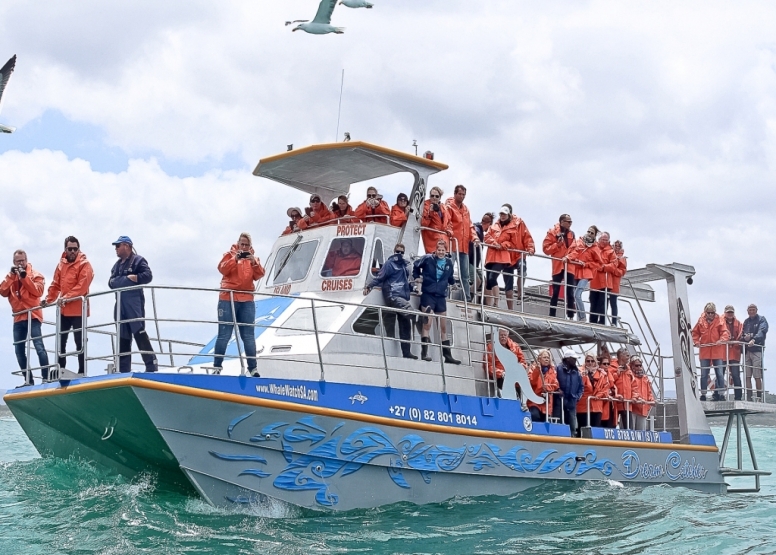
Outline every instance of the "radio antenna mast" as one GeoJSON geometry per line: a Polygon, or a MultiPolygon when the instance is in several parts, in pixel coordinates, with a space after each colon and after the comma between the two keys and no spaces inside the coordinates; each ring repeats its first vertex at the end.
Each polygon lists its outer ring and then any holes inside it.
{"type": "Polygon", "coordinates": [[[338,142],[341,109],[342,96],[344,85],[344,69],[343,67],[341,77],[341,87],[339,99],[338,114],[336,131],[335,136],[335,141],[333,142],[338,142]]]}

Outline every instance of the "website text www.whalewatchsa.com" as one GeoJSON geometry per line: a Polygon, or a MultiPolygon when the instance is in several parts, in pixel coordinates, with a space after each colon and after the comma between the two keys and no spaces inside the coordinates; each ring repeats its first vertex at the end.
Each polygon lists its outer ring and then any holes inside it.
{"type": "Polygon", "coordinates": [[[318,402],[318,391],[312,389],[308,390],[305,385],[293,386],[286,384],[279,385],[271,383],[267,385],[256,385],[256,391],[259,393],[270,394],[318,402]]]}

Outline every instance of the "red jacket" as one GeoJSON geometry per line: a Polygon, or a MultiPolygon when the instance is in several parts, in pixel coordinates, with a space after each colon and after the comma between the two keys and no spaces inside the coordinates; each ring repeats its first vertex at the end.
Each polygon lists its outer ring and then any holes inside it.
{"type": "MultiPolygon", "coordinates": [[[[485,357],[485,361],[489,376],[493,378],[494,373],[493,370],[494,358],[495,360],[495,375],[496,379],[503,378],[505,370],[503,365],[498,358],[499,357],[493,355],[493,347],[491,343],[488,343],[485,357]]],[[[510,339],[507,339],[507,343],[506,347],[513,353],[514,353],[520,363],[525,365],[526,361],[524,355],[520,346],[515,343],[510,339]]]]}
{"type": "Polygon", "coordinates": [[[582,262],[585,266],[575,266],[575,277],[578,279],[585,279],[592,280],[602,263],[599,247],[595,242],[590,247],[585,243],[584,238],[578,238],[568,250],[568,257],[569,261],[582,262]]]}
{"type": "MultiPolygon", "coordinates": [[[[516,239],[514,249],[532,254],[535,254],[535,244],[531,234],[524,221],[520,218],[513,214],[512,217],[512,222],[515,226],[516,230],[516,239]]],[[[511,253],[512,255],[511,266],[517,263],[519,259],[525,256],[518,253],[511,253]]]]}
{"type": "Polygon", "coordinates": [[[519,254],[515,252],[511,252],[506,249],[516,249],[520,239],[518,235],[518,229],[514,220],[510,220],[504,225],[499,219],[489,227],[484,236],[485,245],[494,246],[498,245],[503,248],[488,248],[485,263],[498,263],[510,265],[517,261],[519,254]]]}
{"type": "MultiPolygon", "coordinates": [[[[255,288],[254,282],[264,276],[265,271],[256,257],[256,264],[253,266],[248,258],[235,259],[235,255],[239,250],[236,244],[231,247],[229,252],[225,253],[221,261],[218,265],[218,271],[223,275],[220,285],[220,289],[251,292],[249,293],[234,293],[234,302],[240,302],[253,301],[254,297],[252,294],[255,288]]],[[[230,293],[226,292],[221,292],[218,299],[228,301],[230,300],[230,293]]],[[[253,254],[253,248],[249,251],[253,254]]]]}
{"type": "MultiPolygon", "coordinates": [[[[566,235],[565,240],[559,243],[557,237],[561,232],[559,223],[549,229],[543,242],[543,251],[545,255],[560,259],[566,257],[569,249],[574,245],[575,236],[573,231],[569,230],[566,235]]],[[[555,275],[564,271],[564,264],[562,260],[552,260],[552,274],[555,275]]],[[[575,275],[576,266],[568,263],[567,268],[569,274],[575,275]]]]}
{"type": "Polygon", "coordinates": [[[620,292],[620,287],[622,278],[627,271],[627,259],[624,254],[624,250],[619,254],[615,252],[616,262],[618,267],[618,271],[613,274],[612,281],[612,293],[619,294],[620,292]]]}
{"type": "MultiPolygon", "coordinates": [[[[631,400],[632,398],[633,374],[630,369],[626,367],[624,370],[620,371],[619,367],[614,379],[614,383],[618,394],[623,396],[624,400],[631,400]]],[[[624,402],[617,402],[615,403],[617,412],[626,410],[626,406],[624,402]]],[[[629,404],[627,410],[631,410],[634,404],[629,404]]]]}
{"type": "Polygon", "coordinates": [[[340,250],[329,251],[323,268],[331,270],[331,277],[348,276],[354,276],[359,273],[361,264],[362,256],[357,251],[353,250],[346,256],[342,254],[340,250]]]}
{"type": "MultiPolygon", "coordinates": [[[[741,339],[743,328],[742,323],[734,317],[732,322],[729,324],[723,314],[722,318],[726,328],[727,328],[729,335],[729,341],[734,342],[742,341],[741,339]]],[[[727,357],[723,356],[723,360],[736,361],[736,362],[740,361],[742,352],[742,347],[740,343],[732,343],[728,345],[727,357]]]]}
{"type": "MultiPolygon", "coordinates": [[[[640,376],[634,376],[632,384],[632,392],[634,400],[640,400],[648,402],[654,402],[654,397],[649,379],[645,373],[640,376]]],[[[652,408],[652,405],[641,403],[631,403],[631,410],[635,413],[645,417],[648,416],[652,408]]]]}
{"type": "Polygon", "coordinates": [[[352,207],[348,205],[344,213],[340,213],[339,209],[332,210],[332,217],[329,223],[343,223],[354,222],[358,220],[352,207]]]}
{"type": "Polygon", "coordinates": [[[427,199],[424,203],[422,211],[421,226],[427,228],[439,231],[424,230],[420,231],[426,254],[436,252],[437,242],[441,239],[446,242],[448,252],[450,252],[450,236],[452,236],[452,219],[446,206],[440,202],[439,205],[441,213],[441,218],[439,212],[431,210],[431,199],[427,199]]]}
{"type": "MultiPolygon", "coordinates": [[[[599,368],[592,376],[591,383],[593,390],[593,397],[602,398],[611,396],[611,385],[609,379],[609,373],[607,368],[599,368]]],[[[593,399],[591,402],[591,412],[602,412],[602,419],[609,418],[609,407],[610,403],[599,399],[593,399]]]]}
{"type": "Polygon", "coordinates": [[[454,197],[450,197],[444,202],[452,221],[452,228],[453,238],[456,239],[458,252],[468,254],[469,243],[472,241],[472,223],[468,207],[464,204],[459,208],[455,201],[454,197]]]}
{"type": "Polygon", "coordinates": [[[704,312],[692,330],[692,336],[694,345],[700,347],[699,352],[699,358],[702,360],[709,360],[724,359],[726,354],[726,347],[724,343],[731,338],[726,327],[722,316],[716,315],[712,321],[708,323],[704,312]]]}
{"type": "MultiPolygon", "coordinates": [[[[79,252],[77,257],[73,263],[68,263],[64,252],[55,272],[52,283],[49,287],[46,299],[47,305],[59,299],[65,300],[88,295],[91,282],[94,277],[93,268],[83,252],[79,252]]],[[[61,309],[61,315],[71,317],[82,317],[82,302],[65,302],[61,309]]],[[[89,307],[87,302],[87,316],[89,313],[89,307]]]]}
{"type": "Polygon", "coordinates": [[[397,204],[395,204],[391,210],[389,222],[391,226],[398,227],[402,227],[407,221],[407,216],[404,209],[397,204]]]}
{"type": "MultiPolygon", "coordinates": [[[[545,396],[545,392],[559,391],[559,384],[557,378],[557,373],[555,367],[551,365],[544,376],[538,363],[534,362],[529,369],[529,379],[534,393],[540,396],[545,396]]],[[[544,414],[546,409],[546,403],[538,404],[529,400],[527,403],[528,407],[535,406],[544,414]]],[[[549,394],[549,409],[551,415],[552,413],[553,401],[554,395],[549,394]]]]}
{"type": "MultiPolygon", "coordinates": [[[[33,269],[31,264],[28,263],[26,269],[27,274],[23,280],[16,274],[9,272],[0,285],[0,296],[7,297],[14,313],[40,306],[40,301],[44,292],[45,284],[45,279],[43,275],[33,269]]],[[[43,314],[42,309],[38,309],[31,312],[31,318],[43,322],[43,314]]],[[[14,322],[27,321],[28,313],[25,313],[14,316],[14,322]]]]}
{"type": "MultiPolygon", "coordinates": [[[[582,396],[578,402],[576,408],[577,414],[587,414],[587,406],[588,398],[594,395],[594,390],[591,382],[587,374],[582,376],[583,386],[583,392],[582,396]]],[[[591,401],[591,414],[593,411],[593,405],[594,401],[591,401]]],[[[588,422],[588,427],[590,424],[588,422]]]]}
{"type": "Polygon", "coordinates": [[[355,210],[355,216],[365,223],[379,223],[388,224],[389,222],[390,208],[385,200],[380,200],[378,205],[373,208],[368,205],[367,201],[362,202],[355,210]]]}
{"type": "Polygon", "coordinates": [[[623,276],[625,272],[624,267],[621,267],[621,262],[617,258],[611,245],[602,247],[599,242],[598,247],[601,260],[601,264],[591,280],[590,289],[601,290],[608,289],[613,292],[614,286],[614,278],[623,276]]]}
{"type": "MultiPolygon", "coordinates": [[[[330,221],[334,216],[328,207],[324,203],[320,203],[320,208],[316,211],[312,211],[306,216],[309,216],[309,221],[302,218],[297,225],[298,225],[299,229],[305,229],[311,227],[322,225],[330,221]]],[[[309,211],[307,207],[306,211],[309,211]]]]}

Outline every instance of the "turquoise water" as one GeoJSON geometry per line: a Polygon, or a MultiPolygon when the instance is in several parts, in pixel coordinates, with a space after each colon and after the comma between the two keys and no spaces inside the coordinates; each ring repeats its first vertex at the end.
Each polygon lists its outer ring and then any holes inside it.
{"type": "MultiPolygon", "coordinates": [[[[0,418],[0,555],[59,553],[135,555],[140,553],[287,554],[347,553],[493,553],[538,554],[595,553],[609,554],[646,553],[717,554],[776,553],[776,477],[765,477],[760,494],[710,496],[683,489],[659,486],[642,489],[624,488],[613,482],[573,486],[546,486],[508,497],[464,498],[422,507],[406,504],[340,514],[313,514],[278,505],[255,513],[232,513],[211,507],[197,499],[157,489],[150,475],[131,481],[106,474],[84,462],[41,459],[12,417],[0,418]]],[[[761,468],[776,472],[776,428],[753,428],[753,436],[761,468]]]]}

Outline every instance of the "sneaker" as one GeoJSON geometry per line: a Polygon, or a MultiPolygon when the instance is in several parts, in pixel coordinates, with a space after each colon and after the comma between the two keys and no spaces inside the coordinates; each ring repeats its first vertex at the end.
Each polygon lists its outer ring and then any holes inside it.
{"type": "Polygon", "coordinates": [[[254,377],[261,377],[259,371],[256,369],[249,369],[248,371],[251,376],[254,377]]]}
{"type": "Polygon", "coordinates": [[[700,401],[706,401],[707,399],[706,400],[706,396],[705,394],[700,396],[700,401]]]}
{"type": "Polygon", "coordinates": [[[712,396],[712,401],[719,401],[721,400],[718,394],[715,392],[712,396]]]}

